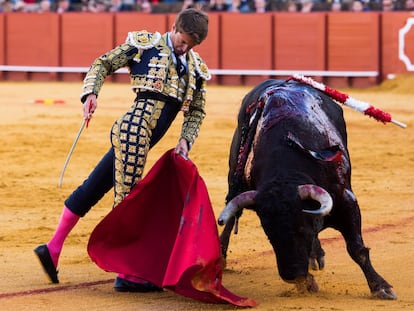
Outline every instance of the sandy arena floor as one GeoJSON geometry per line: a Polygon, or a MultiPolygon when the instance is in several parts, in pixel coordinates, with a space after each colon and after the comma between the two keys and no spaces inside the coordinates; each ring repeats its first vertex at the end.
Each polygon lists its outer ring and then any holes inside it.
{"type": "MultiPolygon", "coordinates": [[[[68,166],[61,189],[57,186],[62,167],[82,120],[81,108],[78,98],[82,87],[80,83],[0,83],[1,168],[0,173],[0,262],[2,274],[0,282],[0,310],[234,310],[234,306],[206,304],[176,295],[170,292],[144,294],[116,293],[112,288],[115,275],[101,270],[89,259],[86,248],[90,232],[109,211],[112,204],[112,192],[108,194],[77,226],[66,241],[59,265],[61,285],[52,285],[47,280],[32,250],[39,244],[46,242],[52,234],[60,216],[64,199],[87,175],[109,146],[109,130],[114,120],[130,106],[133,97],[128,85],[106,83],[99,99],[99,106],[88,129],[84,130],[68,166]],[[33,99],[62,99],[66,102],[60,105],[34,104],[33,99]]],[[[413,210],[414,158],[414,113],[412,88],[414,76],[398,78],[379,87],[366,90],[346,90],[352,97],[365,101],[392,114],[394,118],[407,124],[406,130],[391,124],[385,125],[345,107],[345,115],[348,127],[350,152],[353,165],[353,186],[362,210],[364,237],[366,245],[371,248],[371,258],[375,268],[392,284],[399,297],[395,302],[372,299],[362,272],[347,254],[343,240],[335,230],[327,230],[320,235],[326,252],[326,269],[314,274],[321,291],[314,295],[297,293],[291,284],[284,283],[278,275],[274,255],[254,212],[246,211],[240,222],[239,234],[232,238],[227,268],[223,276],[223,285],[236,294],[253,298],[258,302],[257,310],[366,310],[385,311],[414,310],[414,215],[413,210]]],[[[247,93],[249,87],[224,87],[210,86],[208,95],[207,116],[199,137],[190,155],[206,182],[216,214],[221,211],[227,189],[227,160],[230,141],[235,126],[236,116],[242,97],[247,93]]],[[[165,151],[175,146],[181,125],[181,116],[166,136],[150,153],[147,168],[165,151]]]]}

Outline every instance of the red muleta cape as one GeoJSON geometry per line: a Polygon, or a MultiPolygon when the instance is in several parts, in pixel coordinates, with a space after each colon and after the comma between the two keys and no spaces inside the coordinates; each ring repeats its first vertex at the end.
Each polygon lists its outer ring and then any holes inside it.
{"type": "Polygon", "coordinates": [[[222,286],[222,266],[220,246],[216,221],[206,186],[195,165],[189,161],[169,150],[158,160],[145,177],[133,189],[128,196],[99,223],[92,233],[88,245],[89,256],[99,267],[106,271],[132,275],[150,281],[156,285],[172,291],[178,294],[209,303],[230,303],[237,306],[252,307],[256,305],[255,301],[249,298],[239,297],[222,286]]]}

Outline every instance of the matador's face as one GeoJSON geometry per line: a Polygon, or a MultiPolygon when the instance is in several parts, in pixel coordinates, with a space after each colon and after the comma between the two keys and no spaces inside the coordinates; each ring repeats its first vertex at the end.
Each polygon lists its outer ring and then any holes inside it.
{"type": "Polygon", "coordinates": [[[174,25],[170,37],[173,45],[174,51],[177,55],[181,55],[186,53],[196,45],[191,36],[185,33],[179,32],[176,29],[174,25]]]}

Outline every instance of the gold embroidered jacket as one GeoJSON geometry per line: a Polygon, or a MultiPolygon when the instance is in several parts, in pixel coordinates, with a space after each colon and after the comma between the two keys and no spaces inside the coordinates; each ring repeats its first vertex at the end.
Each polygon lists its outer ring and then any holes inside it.
{"type": "Polygon", "coordinates": [[[184,120],[182,128],[181,137],[186,139],[191,145],[197,136],[201,123],[205,116],[206,83],[211,77],[206,64],[195,51],[191,50],[187,53],[187,74],[179,79],[173,60],[171,48],[167,45],[167,34],[162,35],[158,32],[152,33],[145,31],[129,32],[125,43],[102,55],[94,61],[85,77],[81,99],[83,103],[87,96],[92,93],[98,95],[106,77],[122,67],[128,67],[130,76],[131,86],[134,92],[145,91],[157,92],[178,100],[182,104],[181,108],[184,114],[184,120]]]}

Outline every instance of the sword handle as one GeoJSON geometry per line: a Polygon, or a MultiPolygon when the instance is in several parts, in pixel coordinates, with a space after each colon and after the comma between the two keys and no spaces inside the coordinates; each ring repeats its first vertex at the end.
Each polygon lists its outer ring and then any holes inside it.
{"type": "MultiPolygon", "coordinates": [[[[91,110],[92,106],[92,100],[89,101],[88,114],[91,110]]],[[[89,117],[86,121],[86,128],[88,128],[89,123],[90,119],[89,117]]]]}

